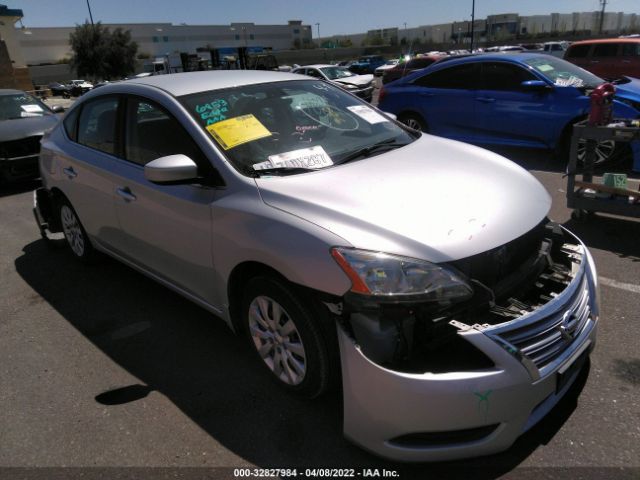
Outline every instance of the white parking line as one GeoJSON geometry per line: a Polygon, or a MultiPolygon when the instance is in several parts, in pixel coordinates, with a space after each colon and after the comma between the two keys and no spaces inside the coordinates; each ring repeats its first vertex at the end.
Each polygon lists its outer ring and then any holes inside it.
{"type": "Polygon", "coordinates": [[[617,280],[611,279],[604,277],[598,277],[600,283],[603,285],[624,290],[631,292],[640,294],[640,285],[632,284],[628,283],[618,282],[617,280]]]}

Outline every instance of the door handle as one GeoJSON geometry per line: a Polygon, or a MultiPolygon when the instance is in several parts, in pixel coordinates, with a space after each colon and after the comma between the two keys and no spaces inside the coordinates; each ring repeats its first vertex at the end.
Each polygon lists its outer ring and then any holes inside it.
{"type": "Polygon", "coordinates": [[[126,201],[129,202],[134,201],[138,198],[130,191],[129,187],[120,187],[116,189],[116,193],[126,201]]]}
{"type": "Polygon", "coordinates": [[[597,60],[592,60],[588,63],[594,64],[601,63],[597,60]]]}
{"type": "Polygon", "coordinates": [[[628,64],[632,62],[629,60],[622,60],[622,63],[628,64]]]}
{"type": "Polygon", "coordinates": [[[77,174],[73,168],[74,167],[65,167],[67,168],[63,168],[63,173],[70,179],[77,177],[77,174]]]}
{"type": "Polygon", "coordinates": [[[495,101],[495,99],[494,98],[484,97],[477,97],[476,100],[483,103],[494,103],[495,101]]]}
{"type": "Polygon", "coordinates": [[[436,95],[433,93],[426,92],[422,92],[418,94],[422,97],[433,97],[436,95]]]}

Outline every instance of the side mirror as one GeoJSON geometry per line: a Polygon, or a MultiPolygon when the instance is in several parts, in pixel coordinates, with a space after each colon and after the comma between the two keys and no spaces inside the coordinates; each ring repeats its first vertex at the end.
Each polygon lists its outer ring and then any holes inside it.
{"type": "Polygon", "coordinates": [[[521,88],[526,91],[541,92],[549,91],[553,89],[550,85],[545,82],[541,80],[529,80],[521,82],[521,88]]]}
{"type": "Polygon", "coordinates": [[[66,110],[60,105],[54,105],[50,107],[53,112],[56,113],[62,113],[66,110]]]}
{"type": "Polygon", "coordinates": [[[163,183],[182,182],[190,180],[195,180],[198,176],[198,168],[194,161],[187,156],[182,154],[177,154],[158,158],[148,163],[144,167],[144,175],[147,180],[154,183],[163,183]]]}

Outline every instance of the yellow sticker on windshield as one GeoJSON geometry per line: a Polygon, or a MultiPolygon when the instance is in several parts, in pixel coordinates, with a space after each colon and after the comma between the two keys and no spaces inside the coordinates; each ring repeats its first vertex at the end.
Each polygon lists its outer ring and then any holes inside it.
{"type": "Polygon", "coordinates": [[[218,122],[208,126],[206,128],[223,149],[228,150],[238,145],[262,138],[271,136],[271,132],[252,114],[247,114],[218,122]]]}

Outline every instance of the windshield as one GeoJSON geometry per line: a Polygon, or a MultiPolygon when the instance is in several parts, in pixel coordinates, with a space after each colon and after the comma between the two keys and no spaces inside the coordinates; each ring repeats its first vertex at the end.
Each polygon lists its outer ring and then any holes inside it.
{"type": "Polygon", "coordinates": [[[325,75],[328,79],[333,80],[348,77],[355,76],[355,74],[345,69],[337,67],[324,67],[320,69],[325,75]]]}
{"type": "Polygon", "coordinates": [[[40,117],[44,115],[52,115],[53,113],[49,108],[38,99],[26,93],[15,93],[17,94],[5,95],[0,96],[0,120],[17,119],[31,117],[40,117]]]}
{"type": "Polygon", "coordinates": [[[525,59],[524,63],[530,66],[553,82],[556,86],[570,86],[579,88],[583,87],[594,88],[603,83],[604,80],[581,68],[571,63],[549,55],[544,57],[537,57],[525,59]]]}
{"type": "MultiPolygon", "coordinates": [[[[213,138],[222,149],[233,166],[245,175],[256,176],[259,171],[275,168],[305,169],[327,168],[353,157],[354,153],[383,142],[395,147],[412,142],[414,138],[404,129],[381,114],[368,104],[325,82],[300,80],[243,86],[229,89],[208,91],[181,97],[181,101],[196,120],[213,138]]],[[[386,149],[375,149],[375,154],[383,153],[386,149]]]]}

